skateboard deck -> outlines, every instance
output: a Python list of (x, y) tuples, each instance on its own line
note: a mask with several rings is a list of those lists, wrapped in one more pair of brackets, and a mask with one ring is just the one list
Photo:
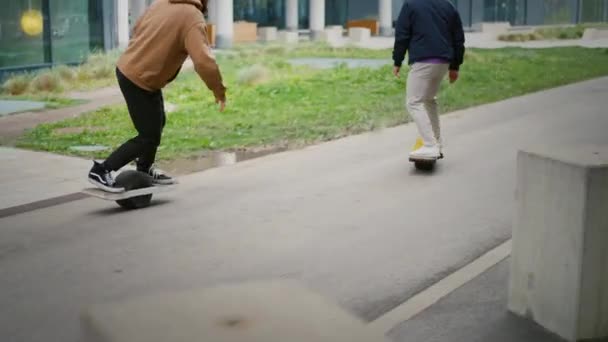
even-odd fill
[(173, 190), (177, 185), (177, 183), (166, 185), (153, 184), (151, 177), (144, 173), (133, 170), (128, 170), (120, 173), (116, 178), (116, 186), (124, 188), (125, 192), (115, 193), (108, 192), (96, 187), (86, 188), (82, 192), (93, 197), (110, 201), (114, 201), (120, 206), (127, 209), (138, 209), (146, 207), (150, 205), (153, 195)]
[(167, 192), (172, 190), (176, 188), (178, 184), (174, 184), (170, 185), (156, 185), (149, 187), (128, 191), (117, 193), (111, 193), (98, 188), (91, 187), (89, 188), (85, 188), (82, 192), (93, 197), (101, 199), (110, 201), (114, 201), (123, 200), (146, 195), (152, 195)]

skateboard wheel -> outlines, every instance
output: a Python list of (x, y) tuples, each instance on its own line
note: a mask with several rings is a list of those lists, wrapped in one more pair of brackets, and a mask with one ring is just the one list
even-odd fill
[(432, 171), (434, 168), (436, 162), (434, 161), (417, 161), (413, 164), (415, 164), (416, 169), (424, 171)]
[[(128, 191), (145, 188), (153, 186), (151, 177), (144, 173), (132, 170), (128, 170), (120, 173), (115, 179), (117, 187), (121, 187)], [(152, 197), (152, 193), (147, 195), (144, 195), (116, 201), (118, 205), (126, 209), (138, 209), (146, 207), (150, 204)]]

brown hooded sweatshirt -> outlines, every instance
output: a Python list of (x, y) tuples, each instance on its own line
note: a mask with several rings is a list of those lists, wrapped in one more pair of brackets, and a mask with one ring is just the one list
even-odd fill
[(205, 21), (201, 10), (203, 5), (200, 0), (157, 0), (148, 9), (137, 22), (133, 30), (132, 37), (126, 50), (118, 60), (117, 67), (127, 78), (140, 87), (149, 91), (160, 90), (175, 78), (188, 55), (192, 60), (196, 71), (217, 99), (224, 100), (226, 89), (223, 84), (221, 73), (209, 46)]

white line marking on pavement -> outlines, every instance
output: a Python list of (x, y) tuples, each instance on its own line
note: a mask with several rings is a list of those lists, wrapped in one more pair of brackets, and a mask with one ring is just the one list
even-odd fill
[(443, 298), (480, 275), (489, 269), (505, 259), (510, 255), (512, 246), (512, 239), (497, 247), (491, 250), (482, 256), (411, 298), (399, 306), (388, 312), (369, 324), (370, 328), (381, 333), (386, 334), (399, 324), (410, 319), (419, 313), (425, 310)]

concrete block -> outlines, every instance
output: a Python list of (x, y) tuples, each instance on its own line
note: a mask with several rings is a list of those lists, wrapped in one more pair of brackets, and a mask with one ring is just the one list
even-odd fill
[(344, 31), (344, 27), (340, 25), (331, 25), (326, 27), (327, 30), (333, 30), (338, 31), (340, 35), (343, 35)]
[[(257, 23), (251, 22), (242, 21), (238, 21), (233, 23), (233, 32), (234, 30), (233, 41), (235, 43), (253, 43), (257, 41)], [(222, 46), (219, 43), (220, 43), (222, 37), (218, 35), (218, 46)]]
[(481, 32), (485, 37), (493, 39), (497, 39), (501, 35), (509, 33), (511, 26), (509, 22), (496, 22), (490, 23), (486, 22), (482, 22), (474, 25), (474, 30)]
[(478, 28), (481, 32), (486, 33), (494, 33), (501, 34), (505, 33), (511, 29), (511, 26), (509, 22), (483, 22), (478, 24)]
[(353, 43), (363, 43), (368, 41), (371, 37), (371, 30), (366, 28), (361, 28), (355, 27), (349, 29), (349, 37)]
[(87, 311), (81, 318), (82, 342), (190, 342), (195, 341), (218, 342), (258, 342), (279, 341), (302, 342), (372, 342), (385, 341), (384, 337), (368, 328), (365, 324), (319, 296), (291, 282), (269, 282), (213, 288), (205, 290), (150, 296), (97, 306)]
[(513, 231), (513, 245), (508, 310), (532, 320), (569, 341), (577, 341), (608, 337), (608, 165), (608, 146), (577, 146), (571, 147), (535, 148), (520, 152), (518, 156), (517, 174), (516, 209)]
[(585, 40), (608, 39), (608, 29), (590, 28), (589, 28), (584, 31), (582, 39)]
[(258, 28), (258, 33), (257, 31), (258, 39), (259, 41), (265, 42), (276, 41), (278, 38), (278, 32), (276, 27), (260, 27), (262, 28)]
[(280, 43), (287, 44), (295, 44), (299, 42), (299, 37), (298, 32), (288, 31), (283, 30), (278, 32), (278, 40)]
[(342, 38), (342, 31), (334, 28), (328, 28), (321, 32), (319, 39), (320, 41), (324, 41), (330, 43), (337, 42), (341, 40)]

